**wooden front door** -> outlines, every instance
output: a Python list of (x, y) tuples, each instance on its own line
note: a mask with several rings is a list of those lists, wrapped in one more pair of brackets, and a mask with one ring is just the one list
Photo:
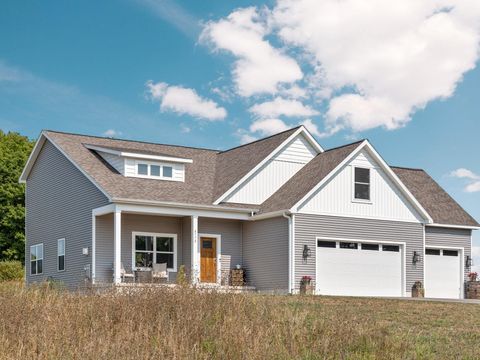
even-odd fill
[(217, 271), (216, 262), (216, 238), (206, 237), (201, 237), (200, 242), (200, 259), (200, 281), (207, 283), (216, 283), (216, 275)]

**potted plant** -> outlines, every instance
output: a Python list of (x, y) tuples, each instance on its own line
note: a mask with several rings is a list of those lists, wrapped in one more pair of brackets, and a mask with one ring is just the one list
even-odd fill
[(476, 273), (478, 272), (470, 272), (468, 275), (469, 278), (471, 282), (473, 282), (477, 281), (478, 274)]
[(302, 277), (300, 283), (300, 294), (307, 295), (312, 295), (314, 292), (314, 286), (312, 283), (313, 278), (310, 276), (306, 275)]
[(422, 282), (420, 281), (416, 281), (413, 286), (412, 289), (412, 297), (417, 298), (423, 298), (425, 293)]

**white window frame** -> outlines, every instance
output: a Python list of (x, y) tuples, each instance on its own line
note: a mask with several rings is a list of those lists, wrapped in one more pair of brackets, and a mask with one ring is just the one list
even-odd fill
[[(352, 166), (352, 202), (354, 202), (366, 204), (371, 204), (373, 203), (372, 198), (372, 174), (373, 174), (372, 170), (373, 168), (366, 166), (354, 166), (356, 165)], [(355, 172), (357, 168), (361, 169), (365, 169), (369, 171), (369, 180), (370, 180), (368, 184), (366, 183), (358, 182), (358, 184), (368, 185), (369, 187), (369, 199), (360, 199), (355, 197), (355, 186), (357, 183), (355, 180)]]
[[(179, 181), (174, 179), (174, 176), (175, 168), (174, 164), (166, 163), (155, 162), (142, 160), (135, 160), (135, 176), (140, 178), (155, 179), (171, 181)], [(147, 169), (148, 174), (147, 175), (139, 174), (138, 171), (138, 165), (140, 164), (147, 165), (148, 171)], [(152, 165), (161, 167), (160, 168), (160, 176), (157, 176), (151, 175), (151, 167)], [(172, 170), (172, 176), (170, 177), (166, 177), (163, 175), (164, 171), (164, 167), (170, 167)]]
[[(62, 238), (57, 240), (57, 272), (64, 272), (66, 268), (66, 254), (65, 256), (66, 250), (66, 239), (64, 238)], [(63, 269), (60, 269), (59, 266), (60, 265), (59, 258), (61, 256), (63, 256), (64, 259), (63, 264)], [(60, 254), (59, 251), (60, 246), (59, 245), (60, 241), (63, 241), (63, 254)]]
[(132, 270), (143, 269), (147, 269), (144, 267), (136, 267), (135, 264), (136, 243), (135, 240), (136, 236), (149, 236), (154, 238), (153, 247), (153, 251), (145, 250), (138, 250), (138, 252), (149, 253), (153, 253), (153, 263), (156, 263), (156, 257), (157, 253), (162, 254), (172, 254), (171, 252), (157, 251), (156, 248), (156, 237), (168, 237), (173, 238), (173, 268), (166, 268), (170, 272), (177, 272), (177, 259), (178, 255), (177, 246), (177, 234), (169, 233), (159, 233), (145, 232), (134, 231), (132, 234)]
[[(38, 243), (40, 244), (31, 245), (30, 248), (30, 255), (29, 253), (30, 259), (29, 258), (30, 263), (30, 274), (31, 276), (42, 275), (45, 263), (44, 265), (44, 244), (42, 243)], [(42, 257), (40, 258), (39, 259), (38, 254), (36, 260), (32, 260), (32, 249), (35, 248), (42, 246)], [(38, 270), (38, 265), (37, 267), (38, 260), (42, 260), (42, 272), (39, 273)], [(35, 261), (35, 265), (36, 269), (37, 270), (35, 274), (32, 273), (32, 262)]]

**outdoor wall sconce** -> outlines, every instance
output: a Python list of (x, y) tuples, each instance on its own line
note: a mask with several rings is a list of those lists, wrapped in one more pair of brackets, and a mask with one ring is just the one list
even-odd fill
[(311, 249), (307, 246), (309, 245), (304, 245), (303, 252), (303, 259), (306, 259), (311, 256)]
[(465, 266), (468, 268), (470, 268), (473, 264), (473, 262), (471, 256), (467, 255), (466, 258)]
[(414, 264), (418, 263), (420, 260), (420, 256), (418, 252), (416, 251), (413, 252), (412, 263)]

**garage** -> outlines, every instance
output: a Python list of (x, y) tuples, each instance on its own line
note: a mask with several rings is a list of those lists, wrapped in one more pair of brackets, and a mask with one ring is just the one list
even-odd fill
[(462, 254), (460, 250), (456, 249), (426, 248), (425, 253), (425, 296), (431, 298), (450, 298), (457, 299), (463, 297), (461, 295), (463, 279), (461, 265)]
[(316, 293), (323, 295), (362, 296), (403, 296), (403, 245), (390, 243), (354, 242), (317, 239), (316, 260)]

